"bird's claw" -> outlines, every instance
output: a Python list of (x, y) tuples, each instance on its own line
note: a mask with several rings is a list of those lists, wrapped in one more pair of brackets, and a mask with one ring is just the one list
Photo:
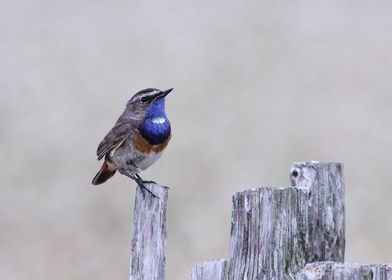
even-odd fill
[(143, 195), (143, 198), (145, 198), (145, 191), (146, 191), (150, 194), (155, 198), (160, 198), (156, 195), (143, 184), (146, 182), (141, 181), (143, 182), (137, 182), (137, 183), (141, 190)]
[(119, 169), (119, 172), (124, 175), (134, 180), (140, 188), (142, 192), (144, 199), (145, 197), (145, 191), (146, 191), (154, 197), (156, 198), (160, 198), (156, 195), (146, 187), (147, 186), (145, 185), (150, 183), (157, 184), (153, 181), (146, 181), (141, 178), (138, 174), (130, 174), (124, 170), (123, 169)]

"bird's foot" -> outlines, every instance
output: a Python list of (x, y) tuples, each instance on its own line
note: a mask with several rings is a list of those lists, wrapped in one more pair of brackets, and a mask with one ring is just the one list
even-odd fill
[(135, 176), (139, 181), (140, 179), (143, 184), (153, 184), (158, 185), (163, 188), (170, 189), (170, 188), (166, 186), (162, 186), (155, 182), (156, 181), (149, 180), (145, 180), (140, 177), (140, 175), (136, 174), (135, 173)]
[(135, 174), (136, 181), (138, 185), (139, 187), (140, 185), (142, 192), (143, 190), (143, 196), (145, 196), (144, 190), (145, 191), (146, 191), (152, 195), (154, 197), (159, 197), (152, 193), (146, 186), (146, 184), (152, 184), (150, 183), (157, 184), (153, 181), (148, 181), (144, 180), (139, 176), (141, 175)]
[(143, 180), (142, 182), (146, 184), (156, 184), (156, 185), (158, 184), (154, 181), (150, 180)]
[(145, 182), (137, 182), (137, 183), (141, 190), (143, 195), (143, 198), (145, 198), (145, 192), (147, 192), (155, 198), (160, 198), (156, 195), (150, 190), (146, 187)]
[(142, 179), (140, 176), (141, 175), (135, 174), (135, 177), (141, 182), (145, 184), (154, 184), (158, 185), (155, 181), (147, 180)]
[(145, 181), (137, 174), (130, 174), (123, 169), (118, 169), (119, 172), (124, 175), (130, 178), (135, 181), (140, 188), (142, 192), (144, 199), (145, 197), (145, 191), (146, 191), (154, 197), (157, 198), (159, 197), (156, 195), (146, 187), (146, 184), (150, 182), (146, 181)]

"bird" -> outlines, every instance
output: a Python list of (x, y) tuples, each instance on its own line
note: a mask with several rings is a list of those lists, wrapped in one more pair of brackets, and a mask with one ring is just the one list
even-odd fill
[(110, 130), (99, 144), (96, 153), (98, 160), (104, 159), (102, 166), (91, 182), (94, 186), (104, 183), (114, 175), (117, 171), (121, 174), (133, 179), (140, 187), (155, 196), (145, 185), (146, 181), (140, 177), (139, 173), (154, 164), (161, 156), (168, 144), (171, 138), (171, 125), (165, 111), (165, 97), (174, 89), (161, 90), (154, 88), (146, 88), (136, 93), (126, 104), (125, 109), (116, 122), (113, 128)]

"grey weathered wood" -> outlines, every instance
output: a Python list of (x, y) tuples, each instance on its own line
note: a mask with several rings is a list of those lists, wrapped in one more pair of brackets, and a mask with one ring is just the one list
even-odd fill
[(137, 188), (134, 209), (133, 234), (130, 263), (130, 280), (165, 280), (165, 270), (166, 256), (165, 258), (167, 236), (166, 225), (166, 220), (168, 193), (168, 188), (151, 183), (147, 185), (148, 189), (158, 197), (155, 197), (145, 191), (143, 192), (139, 186)]
[(305, 227), (300, 229), (300, 234), (305, 234), (304, 238), (305, 244), (305, 263), (324, 261), (331, 261), (344, 262), (345, 236), (345, 220), (344, 197), (344, 183), (341, 163), (333, 162), (320, 162), (312, 161), (294, 163), (291, 168), (290, 175), (291, 182), (294, 187), (306, 194), (305, 199), (300, 201), (301, 215), (300, 227)]
[(233, 202), (230, 243), (229, 266), (229, 280), (246, 279), (264, 279), (293, 277), (308, 262), (331, 260), (336, 261), (343, 261), (345, 240), (344, 233), (344, 185), (341, 164), (330, 162), (304, 162), (294, 164), (290, 173), (292, 183), (294, 187), (278, 188), (269, 187), (238, 192), (233, 195)]
[(264, 188), (248, 190), (233, 194), (233, 205), (231, 222), (229, 278), (230, 280), (243, 279), (281, 279), (291, 275), (298, 271), (305, 265), (300, 233), (297, 219), (301, 211), (298, 207), (299, 195), (303, 194), (292, 187), (280, 188), (275, 188), (267, 187)]
[(307, 265), (301, 272), (296, 275), (296, 280), (330, 280), (353, 280), (351, 279), (360, 280), (392, 280), (392, 264), (381, 264), (367, 265), (353, 264), (330, 262), (320, 262), (318, 263), (312, 263)]
[(224, 259), (219, 259), (221, 260), (216, 260), (206, 261), (198, 264), (193, 267), (192, 272), (192, 280), (227, 280), (228, 266), (228, 261)]

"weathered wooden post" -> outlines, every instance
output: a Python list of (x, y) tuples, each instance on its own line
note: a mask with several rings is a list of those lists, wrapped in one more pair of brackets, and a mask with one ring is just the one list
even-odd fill
[[(257, 279), (291, 279), (309, 262), (330, 260), (343, 262), (344, 258), (345, 233), (344, 228), (344, 186), (341, 163), (332, 162), (311, 162), (296, 163), (291, 167), (290, 176), (292, 187), (282, 187), (276, 188), (268, 187), (243, 191), (233, 194), (233, 200), (228, 267), (228, 280)], [(217, 269), (210, 269), (220, 263), (212, 262), (200, 263), (193, 271), (211, 271), (208, 277), (194, 278), (200, 280), (218, 279)], [(213, 272), (216, 276), (211, 276)]]
[(295, 163), (291, 166), (290, 175), (290, 179), (293, 187), (302, 192), (306, 196), (301, 196), (300, 205), (302, 217), (301, 225), (305, 227), (301, 229), (301, 234), (304, 234), (304, 250), (306, 263), (328, 261), (344, 262), (345, 236), (344, 183), (343, 177), (342, 164), (334, 162), (318, 162), (312, 161)]
[(298, 208), (298, 197), (299, 193), (293, 188), (277, 188), (265, 187), (267, 188), (254, 189), (236, 193), (233, 196), (233, 204), (231, 234), (230, 238), (229, 271), (229, 279), (281, 279), (288, 275), (292, 275), (305, 265), (303, 247), (297, 219), (302, 209)]
[(341, 164), (330, 162), (304, 162), (294, 164), (291, 169), (290, 176), (293, 187), (275, 188), (263, 188), (236, 193), (233, 197), (232, 225), (230, 241), (230, 252), (229, 279), (266, 279), (291, 277), (309, 262), (326, 260), (343, 261), (344, 255), (344, 187)]
[(166, 259), (165, 255), (166, 249), (167, 232), (166, 227), (166, 219), (168, 195), (168, 188), (151, 183), (146, 186), (158, 197), (155, 197), (145, 191), (143, 192), (139, 186), (137, 188), (134, 209), (133, 232), (132, 244), (130, 260), (130, 271), (129, 280), (165, 280), (165, 267)]

